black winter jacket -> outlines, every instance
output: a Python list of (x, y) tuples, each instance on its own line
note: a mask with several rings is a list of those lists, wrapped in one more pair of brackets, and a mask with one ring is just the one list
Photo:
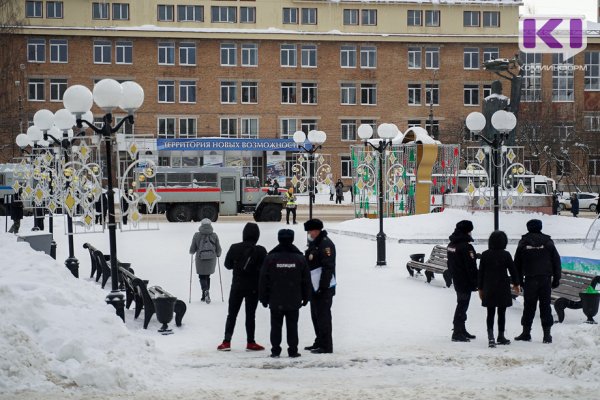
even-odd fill
[[(510, 284), (518, 284), (518, 278), (516, 269), (510, 253), (503, 249), (490, 249), (483, 252), (479, 265), (478, 278), (478, 288), (483, 291), (482, 306), (487, 307), (508, 307), (512, 306), (512, 298)], [(510, 279), (508, 278), (507, 270), (510, 275)]]
[(260, 272), (259, 295), (260, 302), (264, 305), (268, 304), (271, 309), (284, 311), (287, 310), (297, 310), (304, 304), (308, 303), (311, 293), (311, 289), (310, 274), (305, 260), (301, 252), (291, 243), (289, 244), (280, 244), (270, 251), (265, 260)]
[(19, 221), (23, 219), (24, 214), (24, 210), (23, 203), (19, 194), (15, 193), (12, 197), (12, 201), (10, 204), (10, 215), (12, 220), (15, 221)]
[(470, 235), (466, 234), (456, 229), (453, 234), (449, 237), (450, 243), (448, 246), (448, 260), (447, 264), (451, 274), (455, 290), (458, 292), (470, 292), (477, 289), (477, 274), (476, 253), (474, 247), (469, 243), (473, 240)]
[(553, 284), (557, 285), (561, 277), (561, 263), (560, 256), (550, 236), (540, 233), (534, 233), (530, 232), (522, 236), (515, 254), (515, 262), (521, 286), (524, 282), (524, 278), (530, 276), (549, 276), (553, 277)]
[(319, 286), (319, 291), (321, 292), (330, 291), (332, 295), (335, 295), (335, 287), (329, 287), (332, 279), (336, 274), (336, 251), (334, 243), (328, 238), (327, 231), (323, 230), (313, 241), (309, 243), (308, 248), (305, 252), (305, 255), (310, 271), (322, 267), (322, 271)]
[(267, 253), (264, 247), (256, 244), (259, 238), (260, 234), (257, 224), (249, 223), (244, 227), (243, 234), (243, 242), (232, 244), (226, 255), (224, 263), (226, 269), (233, 270), (232, 287), (232, 291), (236, 290), (245, 291), (258, 292), (259, 278), (260, 270)]

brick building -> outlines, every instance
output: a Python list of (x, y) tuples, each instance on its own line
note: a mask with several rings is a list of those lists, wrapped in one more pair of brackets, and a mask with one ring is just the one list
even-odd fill
[[(357, 128), (361, 123), (395, 122), (402, 132), (411, 126), (422, 125), (445, 143), (469, 140), (463, 129), (466, 114), (479, 110), (495, 76), (481, 67), (484, 61), (495, 58), (510, 58), (518, 52), (518, 17), (520, 1), (507, 0), (439, 1), (215, 0), (151, 0), (142, 2), (46, 1), (20, 1), (23, 26), (11, 32), (9, 77), (4, 82), (9, 123), (0, 124), (3, 162), (14, 155), (14, 137), (39, 108), (62, 109), (61, 95), (69, 85), (82, 84), (91, 88), (98, 79), (135, 80), (145, 88), (145, 103), (136, 116), (135, 127), (127, 127), (126, 132), (163, 139), (196, 139), (205, 137), (289, 139), (296, 130), (322, 129), (329, 136), (322, 152), (330, 155), (334, 178), (350, 176), (349, 146), (358, 143)], [(519, 119), (535, 119), (550, 109), (553, 124), (533, 130), (537, 136), (568, 137), (573, 130), (581, 131), (577, 155), (587, 160), (586, 176), (600, 175), (600, 155), (593, 131), (600, 130), (600, 68), (598, 36), (589, 38), (588, 52), (578, 54), (571, 64), (588, 66), (587, 71), (573, 68), (562, 74), (551, 71), (529, 72), (523, 91), (523, 111)], [(203, 165), (207, 153), (200, 151), (159, 151), (157, 157), (161, 165)], [(553, 175), (568, 173), (558, 160), (545, 161), (532, 149), (526, 166)], [(262, 176), (269, 156), (265, 150), (241, 153), (245, 166)], [(562, 63), (551, 55), (521, 55), (526, 62), (547, 65)], [(239, 153), (221, 153), (223, 163), (240, 158)], [(525, 138), (520, 144), (531, 147), (531, 140)], [(560, 146), (560, 141), (553, 140), (551, 146)]]

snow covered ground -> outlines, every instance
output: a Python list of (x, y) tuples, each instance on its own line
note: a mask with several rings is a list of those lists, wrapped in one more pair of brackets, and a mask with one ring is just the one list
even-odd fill
[[(142, 321), (133, 319), (133, 310), (127, 310), (124, 326), (104, 302), (107, 292), (89, 279), (90, 259), (82, 244), (89, 241), (101, 250), (108, 251), (108, 232), (75, 236), (76, 254), (81, 264), (79, 281), (72, 278), (62, 263), (67, 254), (67, 239), (62, 233), (63, 221), (55, 221), (58, 256), (55, 262), (5, 233), (0, 234), (0, 310), (4, 320), (0, 328), (0, 399), (103, 399), (115, 397), (129, 399), (336, 399), (508, 399), (596, 399), (600, 397), (600, 327), (583, 324), (585, 317), (580, 310), (567, 310), (565, 323), (553, 327), (554, 345), (542, 345), (539, 319), (534, 325), (532, 343), (519, 343), (488, 350), (485, 338), (485, 311), (473, 296), (466, 327), (479, 338), (468, 344), (450, 342), (452, 314), (455, 302), (454, 290), (445, 288), (438, 278), (429, 285), (421, 278), (410, 278), (404, 266), (410, 253), (431, 251), (431, 244), (404, 244), (388, 241), (388, 268), (375, 268), (375, 241), (333, 233), (338, 253), (338, 290), (333, 305), (334, 355), (312, 355), (303, 350), (301, 359), (270, 359), (267, 352), (245, 353), (245, 332), (241, 310), (230, 354), (215, 351), (223, 335), (231, 273), (221, 268), (225, 302), (221, 302), (218, 272), (211, 279), (212, 304), (202, 304), (196, 275), (193, 279), (192, 302), (180, 328), (173, 327), (175, 335), (159, 336), (159, 323), (154, 318), (147, 331), (142, 329)], [(199, 225), (162, 223), (159, 231), (118, 233), (118, 259), (132, 263), (137, 275), (187, 301), (190, 279), (189, 241)], [(491, 229), (491, 214), (450, 211), (441, 214), (385, 220), (386, 233), (395, 238), (446, 238), (457, 221), (466, 217), (474, 221), (476, 238), (487, 238)], [(592, 220), (544, 216), (544, 231), (558, 238), (582, 238)], [(243, 222), (219, 222), (213, 225), (225, 250), (240, 239)], [(325, 224), (328, 228), (374, 234), (378, 231), (377, 220), (357, 220), (336, 224)], [(511, 238), (519, 238), (530, 215), (502, 216), (501, 225)], [(257, 311), (257, 342), (269, 347), (269, 312), (260, 305)], [(512, 337), (520, 332), (521, 300), (507, 312), (507, 336)], [(300, 346), (312, 344), (313, 336), (308, 307), (300, 315)], [(276, 243), (276, 232), (283, 224), (261, 223), (261, 243), (270, 250)], [(600, 258), (600, 253), (585, 249), (579, 244), (558, 244), (559, 251), (565, 255)], [(305, 235), (300, 224), (295, 226), (297, 245), (303, 249)], [(24, 220), (22, 233), (30, 229), (31, 219)]]

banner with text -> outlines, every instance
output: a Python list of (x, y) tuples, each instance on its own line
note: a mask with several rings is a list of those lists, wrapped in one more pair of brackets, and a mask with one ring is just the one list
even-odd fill
[(230, 150), (243, 151), (298, 151), (298, 146), (292, 139), (236, 139), (214, 138), (200, 138), (198, 139), (157, 139), (157, 150), (162, 151), (206, 151), (221, 150), (226, 151)]

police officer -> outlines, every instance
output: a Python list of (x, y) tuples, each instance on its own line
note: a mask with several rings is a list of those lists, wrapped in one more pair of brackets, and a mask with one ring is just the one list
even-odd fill
[(309, 238), (309, 244), (305, 254), (311, 274), (313, 293), (311, 300), (311, 316), (316, 336), (315, 340), (312, 346), (305, 347), (305, 349), (317, 354), (333, 352), (331, 307), (336, 285), (335, 276), (335, 261), (336, 257), (335, 246), (323, 228), (323, 222), (318, 219), (311, 219), (304, 223), (304, 229), (308, 232)]
[(521, 321), (523, 332), (514, 339), (520, 341), (531, 341), (530, 334), (538, 300), (539, 301), (540, 315), (543, 331), (543, 343), (552, 343), (551, 328), (553, 324), (553, 319), (551, 311), (551, 289), (559, 287), (561, 276), (561, 265), (560, 256), (550, 236), (541, 233), (543, 223), (535, 218), (527, 222), (528, 233), (522, 236), (515, 254), (515, 263), (523, 291), (524, 301), (524, 309)]
[(284, 198), (286, 210), (286, 221), (289, 226), (290, 222), (290, 213), (294, 214), (293, 215), (293, 224), (297, 224), (296, 219), (296, 210), (297, 206), (296, 201), (296, 196), (294, 195), (294, 191), (293, 187), (289, 187), (287, 192), (285, 193)]
[(477, 278), (478, 274), (476, 262), (476, 252), (472, 245), (469, 243), (473, 241), (471, 234), (473, 227), (472, 221), (464, 220), (457, 223), (455, 230), (449, 238), (450, 242), (447, 248), (447, 253), (448, 259), (447, 264), (452, 277), (453, 282), (457, 297), (457, 302), (453, 322), (454, 328), (452, 336), (452, 341), (459, 342), (468, 342), (476, 337), (467, 332), (465, 325), (467, 318), (467, 312), (471, 296), (471, 292), (477, 290)]
[(286, 328), (289, 357), (294, 358), (299, 357), (298, 348), (298, 323), (300, 307), (308, 304), (311, 292), (310, 276), (306, 262), (300, 250), (293, 245), (294, 231), (287, 229), (281, 229), (278, 234), (279, 244), (268, 254), (260, 271), (259, 290), (259, 298), (264, 307), (269, 306), (271, 315), (271, 357), (278, 358), (281, 352), (282, 329), (284, 317), (286, 321)]

